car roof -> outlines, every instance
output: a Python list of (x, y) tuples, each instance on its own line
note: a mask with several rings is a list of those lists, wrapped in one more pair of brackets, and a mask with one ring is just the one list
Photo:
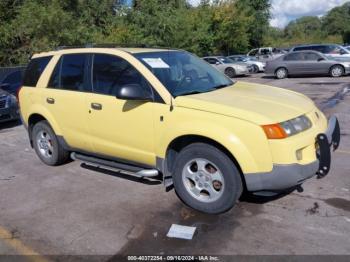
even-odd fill
[(285, 53), (285, 57), (287, 55), (298, 53), (313, 53), (317, 54), (321, 56), (326, 56), (322, 53), (317, 51), (311, 50), (302, 50), (300, 51), (296, 51), (290, 52), (286, 54)]
[(38, 53), (33, 55), (32, 57), (34, 58), (48, 56), (58, 55), (69, 54), (88, 53), (92, 53), (96, 51), (102, 52), (105, 51), (109, 51), (112, 49), (126, 52), (127, 53), (135, 54), (140, 53), (160, 52), (175, 51), (180, 51), (175, 49), (157, 48), (117, 48), (119, 47), (112, 48), (108, 48), (92, 47), (90, 48), (73, 48), (61, 49), (53, 51)]
[(306, 44), (304, 45), (298, 45), (293, 47), (292, 49), (300, 47), (307, 47), (322, 46), (333, 46), (331, 45), (341, 46), (337, 44)]

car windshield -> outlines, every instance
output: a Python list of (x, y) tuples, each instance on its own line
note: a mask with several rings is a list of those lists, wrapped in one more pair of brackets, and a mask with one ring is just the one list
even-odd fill
[(224, 57), (220, 57), (218, 58), (222, 63), (226, 64), (230, 64), (235, 62), (229, 58)]
[(249, 61), (258, 61), (256, 57), (247, 57), (246, 59)]
[(152, 72), (174, 97), (199, 93), (209, 92), (232, 85), (235, 83), (206, 62), (199, 58), (185, 51), (160, 51), (156, 52), (138, 53), (133, 55), (140, 61)]

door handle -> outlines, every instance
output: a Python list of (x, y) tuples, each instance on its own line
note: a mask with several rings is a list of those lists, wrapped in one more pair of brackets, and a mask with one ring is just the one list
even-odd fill
[(91, 103), (91, 108), (95, 110), (102, 110), (102, 104), (96, 103)]
[(48, 98), (46, 99), (47, 103), (52, 104), (56, 103), (55, 102), (55, 99), (53, 98)]

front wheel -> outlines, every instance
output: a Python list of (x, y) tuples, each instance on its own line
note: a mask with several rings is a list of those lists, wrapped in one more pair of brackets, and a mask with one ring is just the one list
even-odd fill
[(259, 71), (260, 71), (258, 66), (254, 64), (253, 67), (253, 72), (255, 73), (259, 73)]
[(32, 139), (34, 148), (37, 154), (42, 161), (46, 164), (51, 166), (55, 166), (63, 164), (69, 159), (69, 152), (63, 149), (59, 143), (57, 138), (54, 132), (51, 127), (47, 121), (41, 121), (34, 125), (32, 132)]
[(227, 68), (225, 71), (225, 73), (228, 77), (233, 78), (236, 76), (236, 72), (235, 69), (230, 67), (231, 68)]
[(173, 179), (176, 192), (180, 199), (187, 205), (197, 210), (205, 213), (214, 214), (222, 213), (232, 208), (242, 194), (243, 188), (240, 174), (237, 168), (230, 158), (224, 153), (212, 145), (201, 143), (196, 143), (188, 146), (181, 151), (178, 156), (175, 163)]
[(330, 70), (330, 73), (331, 77), (340, 77), (344, 75), (344, 71), (345, 71), (343, 67), (339, 65), (337, 65), (333, 66)]

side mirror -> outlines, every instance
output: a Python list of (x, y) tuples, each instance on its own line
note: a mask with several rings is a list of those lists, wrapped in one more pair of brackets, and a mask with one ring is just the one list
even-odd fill
[(319, 57), (317, 61), (320, 62), (325, 60), (325, 59), (321, 57), (320, 59)]
[(220, 62), (216, 62), (215, 65), (220, 65)]
[(117, 91), (116, 96), (118, 99), (127, 100), (147, 101), (152, 101), (153, 99), (151, 94), (140, 85), (138, 84), (128, 84), (123, 86)]

